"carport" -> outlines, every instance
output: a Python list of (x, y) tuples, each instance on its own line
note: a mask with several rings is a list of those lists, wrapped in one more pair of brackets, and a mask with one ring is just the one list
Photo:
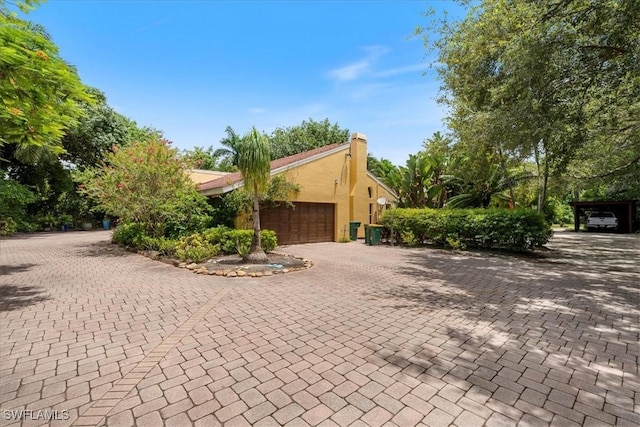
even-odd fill
[(623, 233), (631, 233), (639, 227), (634, 223), (637, 213), (637, 200), (625, 200), (621, 201), (576, 201), (568, 203), (573, 207), (574, 217), (574, 230), (579, 232), (580, 226), (580, 216), (587, 211), (608, 211), (613, 212), (618, 220), (618, 232)]

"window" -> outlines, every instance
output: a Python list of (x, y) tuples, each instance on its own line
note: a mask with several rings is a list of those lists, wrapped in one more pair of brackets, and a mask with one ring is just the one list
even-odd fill
[(614, 217), (615, 219), (615, 215), (611, 212), (592, 212), (588, 215), (591, 217), (606, 218), (610, 218)]

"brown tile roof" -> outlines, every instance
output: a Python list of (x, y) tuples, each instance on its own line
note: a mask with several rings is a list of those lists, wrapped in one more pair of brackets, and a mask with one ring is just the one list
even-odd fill
[[(271, 169), (272, 171), (301, 161), (308, 158), (331, 150), (340, 146), (349, 147), (349, 143), (336, 143), (327, 145), (304, 152), (271, 161)], [(200, 191), (224, 187), (232, 185), (242, 181), (242, 177), (240, 172), (235, 172), (200, 184), (199, 183), (198, 188)]]

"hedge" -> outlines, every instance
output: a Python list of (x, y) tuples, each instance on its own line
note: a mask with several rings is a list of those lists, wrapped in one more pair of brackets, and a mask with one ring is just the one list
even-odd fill
[[(159, 251), (162, 255), (173, 256), (183, 261), (188, 259), (197, 262), (204, 261), (221, 253), (228, 254), (245, 253), (249, 250), (254, 230), (239, 230), (221, 226), (207, 229), (201, 232), (188, 235), (178, 239), (171, 239), (163, 237), (152, 237), (145, 234), (145, 226), (135, 223), (125, 223), (118, 226), (113, 233), (112, 241), (123, 246), (132, 247), (141, 250)], [(263, 251), (270, 252), (277, 246), (277, 240), (275, 232), (270, 230), (262, 230), (261, 234)]]
[(552, 235), (551, 226), (546, 222), (543, 214), (529, 209), (398, 209), (386, 210), (381, 223), (389, 230), (393, 229), (394, 236), (405, 243), (433, 243), (458, 249), (463, 249), (467, 246), (485, 248), (500, 248), (516, 251), (526, 251), (544, 245)]

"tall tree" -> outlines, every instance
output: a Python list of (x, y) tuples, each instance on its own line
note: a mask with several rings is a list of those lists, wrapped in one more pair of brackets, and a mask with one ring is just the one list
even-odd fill
[(253, 202), (252, 214), (253, 218), (253, 227), (254, 231), (250, 251), (245, 257), (245, 261), (257, 263), (267, 263), (268, 259), (261, 246), (260, 221), (260, 202), (261, 196), (269, 189), (270, 169), (270, 151), (269, 140), (254, 127), (251, 130), (242, 140), (238, 154), (238, 166), (243, 178), (245, 188), (252, 194)]
[[(66, 130), (75, 124), (83, 112), (79, 102), (91, 102), (90, 96), (81, 82), (75, 69), (60, 57), (57, 46), (51, 41), (49, 35), (39, 26), (18, 18), (17, 14), (4, 1), (0, 0), (0, 98), (2, 106), (0, 110), (0, 159), (7, 158), (7, 150), (11, 150), (13, 156), (25, 162), (35, 162), (44, 155), (59, 155), (65, 151), (60, 142)], [(21, 11), (26, 13), (36, 5), (37, 1), (18, 1), (17, 5)]]
[(337, 123), (333, 124), (326, 118), (318, 122), (310, 118), (308, 121), (304, 120), (300, 125), (296, 126), (275, 129), (269, 137), (272, 160), (296, 154), (316, 148), (335, 143), (347, 142), (349, 135), (349, 130), (341, 128)]
[(108, 105), (106, 97), (100, 90), (88, 87), (88, 91), (96, 102), (92, 103), (81, 102), (80, 106), (83, 111), (83, 115), (76, 124), (67, 130), (61, 141), (66, 153), (61, 154), (62, 159), (71, 163), (78, 167), (96, 166), (102, 161), (113, 146), (123, 146), (135, 140), (146, 139), (141, 133), (145, 131), (138, 128), (135, 122), (120, 114)]
[(634, 0), (554, 0), (546, 2), (505, 2), (501, 0), (484, 0), (473, 5), (465, 20), (440, 27), (442, 37), (434, 44), (439, 50), (440, 72), (445, 85), (445, 100), (451, 108), (450, 125), (460, 140), (471, 138), (480, 139), (502, 158), (506, 156), (517, 159), (534, 158), (538, 167), (539, 187), (538, 208), (542, 209), (545, 204), (550, 177), (565, 173), (568, 167), (589, 144), (597, 150), (597, 141), (624, 147), (630, 151), (616, 164), (607, 166), (608, 171), (619, 169), (632, 170), (640, 160), (640, 137), (638, 115), (640, 108), (640, 82), (637, 71), (640, 67), (640, 3)]

